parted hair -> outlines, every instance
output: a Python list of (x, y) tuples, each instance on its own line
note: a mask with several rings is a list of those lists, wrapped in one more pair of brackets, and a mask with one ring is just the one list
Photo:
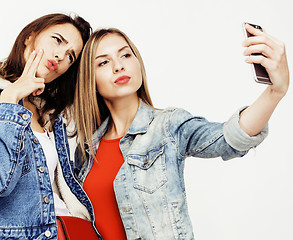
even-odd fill
[[(76, 87), (74, 102), (74, 118), (76, 129), (78, 147), (82, 154), (82, 161), (85, 161), (86, 155), (86, 150), (89, 146), (92, 154), (94, 154), (91, 142), (92, 136), (95, 131), (106, 118), (110, 116), (110, 113), (102, 97), (97, 90), (95, 78), (95, 56), (97, 48), (102, 38), (109, 34), (117, 34), (123, 37), (140, 63), (142, 78), (142, 84), (137, 93), (138, 97), (145, 103), (150, 106), (153, 106), (151, 98), (148, 89), (144, 64), (140, 54), (138, 50), (125, 33), (118, 29), (114, 28), (106, 28), (96, 30), (93, 34), (92, 34), (84, 48), (81, 58)], [(84, 145), (88, 142), (88, 146)]]
[[(17, 37), (9, 55), (5, 60), (0, 63), (0, 77), (1, 77), (12, 82), (16, 81), (22, 74), (25, 64), (24, 52), (26, 47), (25, 42), (29, 36), (33, 36), (33, 42), (38, 34), (49, 27), (60, 24), (70, 23), (80, 32), (83, 42), (83, 47), (92, 33), (92, 29), (89, 23), (81, 17), (76, 15), (72, 16), (60, 13), (56, 13), (43, 16), (31, 22), (21, 31)], [(51, 82), (46, 84), (44, 92), (40, 95), (36, 97), (29, 96), (30, 102), (41, 102), (40, 107), (37, 106), (40, 115), (39, 122), (41, 126), (45, 125), (44, 115), (49, 112), (52, 112), (51, 118), (54, 119), (64, 110), (68, 108), (73, 103), (74, 93), (79, 62), (80, 62), (80, 56), (70, 67), (66, 72)]]

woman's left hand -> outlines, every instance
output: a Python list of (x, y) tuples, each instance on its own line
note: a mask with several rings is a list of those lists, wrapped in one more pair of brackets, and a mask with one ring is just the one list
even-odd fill
[[(256, 63), (260, 64), (265, 67), (273, 84), (268, 87), (271, 88), (272, 93), (277, 94), (282, 98), (286, 93), (288, 89), (289, 85), (289, 72), (286, 54), (285, 47), (284, 43), (276, 39), (265, 32), (255, 28), (248, 24), (245, 25), (246, 30), (254, 36), (248, 38), (242, 43), (245, 48), (244, 55), (248, 57), (244, 60), (248, 63)], [(263, 55), (251, 55), (255, 53), (260, 53)]]

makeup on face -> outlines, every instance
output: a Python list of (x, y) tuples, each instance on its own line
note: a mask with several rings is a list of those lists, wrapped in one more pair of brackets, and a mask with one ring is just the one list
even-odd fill
[(66, 72), (79, 55), (83, 46), (83, 43), (80, 32), (70, 23), (65, 23), (51, 26), (46, 29), (42, 31), (34, 38), (29, 37), (27, 47), (25, 51), (25, 56), (27, 56), (31, 50), (35, 50), (43, 49), (44, 53), (40, 63), (37, 70), (36, 75), (38, 77), (44, 78), (46, 83), (50, 82), (54, 80), (61, 75)]
[(96, 51), (95, 66), (95, 78), (98, 90), (101, 95), (102, 96), (107, 99), (121, 99), (122, 97), (126, 97), (130, 95), (136, 95), (137, 90), (139, 89), (142, 83), (142, 77), (140, 64), (138, 60), (132, 51), (130, 47), (124, 38), (118, 34), (106, 34), (100, 41)]

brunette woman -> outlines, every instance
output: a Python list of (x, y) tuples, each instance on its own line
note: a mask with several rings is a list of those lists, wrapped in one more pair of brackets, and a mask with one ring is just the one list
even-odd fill
[(72, 163), (69, 158), (69, 152), (65, 126), (63, 122), (61, 113), (65, 113), (73, 100), (77, 69), (80, 59), (80, 54), (91, 33), (91, 28), (89, 23), (79, 16), (72, 17), (64, 14), (50, 14), (41, 17), (28, 24), (19, 34), (7, 59), (1, 62), (0, 71), (1, 80), (0, 111), (0, 157), (1, 161), (0, 176), (0, 239), (57, 239), (56, 215), (73, 216), (93, 221), (93, 213), (91, 204), (85, 193), (72, 174)]

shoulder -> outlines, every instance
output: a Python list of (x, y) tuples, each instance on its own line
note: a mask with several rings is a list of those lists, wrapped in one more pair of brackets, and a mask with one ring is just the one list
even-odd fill
[[(164, 118), (165, 120), (174, 121), (176, 122), (179, 121), (185, 120), (191, 118), (195, 118), (190, 112), (182, 108), (173, 107), (169, 107), (162, 110), (156, 110), (155, 113), (155, 118)], [(196, 118), (200, 119), (203, 117), (197, 117)]]

